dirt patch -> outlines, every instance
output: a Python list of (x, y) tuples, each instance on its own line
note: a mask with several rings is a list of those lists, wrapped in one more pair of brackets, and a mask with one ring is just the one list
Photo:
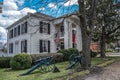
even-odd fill
[(102, 73), (98, 74), (91, 74), (86, 76), (81, 79), (80, 78), (76, 80), (120, 80), (120, 61), (119, 61), (117, 62), (116, 62), (112, 64), (107, 67), (105, 67)]

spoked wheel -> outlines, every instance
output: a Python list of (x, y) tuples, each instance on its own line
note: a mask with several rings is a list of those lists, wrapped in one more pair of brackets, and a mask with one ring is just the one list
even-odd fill
[(53, 71), (53, 70), (55, 66), (55, 59), (53, 57), (52, 59), (45, 63), (40, 67), (40, 71), (43, 72), (48, 72)]
[(49, 72), (53, 70), (54, 68), (54, 64), (47, 64), (49, 65), (44, 65), (40, 67), (40, 71), (43, 72)]
[(71, 65), (74, 61), (75, 55), (73, 53), (69, 58), (69, 62)]

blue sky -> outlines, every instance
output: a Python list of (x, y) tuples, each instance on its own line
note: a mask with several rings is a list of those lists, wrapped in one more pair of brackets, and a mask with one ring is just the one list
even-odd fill
[[(5, 28), (7, 27), (17, 20), (24, 16), (29, 12), (35, 13), (33, 12), (39, 12), (49, 15), (56, 17), (58, 17), (65, 14), (73, 12), (78, 10), (78, 7), (77, 0), (4, 0), (0, 0), (1, 2), (3, 1), (3, 11), (0, 15), (0, 19), (1, 19), (0, 23), (0, 27), (4, 27)], [(12, 22), (11, 20), (12, 18)]]
[(0, 0), (0, 2), (3, 2), (2, 11), (2, 13), (0, 13), (0, 32), (6, 35), (1, 35), (4, 37), (0, 39), (5, 39), (5, 38), (7, 34), (6, 30), (4, 29), (6, 28), (10, 25), (24, 16), (27, 15), (28, 12), (35, 13), (35, 12), (39, 12), (49, 15), (56, 17), (58, 17), (65, 14), (73, 12), (78, 10), (78, 7), (77, 0)]

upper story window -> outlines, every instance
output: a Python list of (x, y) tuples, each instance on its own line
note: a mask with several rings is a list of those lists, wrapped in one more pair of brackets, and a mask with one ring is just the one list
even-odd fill
[(18, 26), (14, 28), (14, 37), (21, 35), (20, 34), (20, 25), (18, 25)]
[(27, 21), (22, 24), (21, 25), (21, 34), (27, 33)]
[(9, 46), (9, 53), (13, 53), (13, 43), (10, 43)]
[(9, 38), (13, 38), (13, 29), (9, 31)]
[(18, 27), (14, 28), (14, 37), (18, 36), (17, 31), (18, 33), (18, 28), (16, 28)]
[(50, 34), (50, 24), (49, 23), (41, 22), (40, 23), (40, 33), (45, 33)]

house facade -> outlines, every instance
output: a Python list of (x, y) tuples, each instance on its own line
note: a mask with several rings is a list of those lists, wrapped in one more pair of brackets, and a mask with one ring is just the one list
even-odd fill
[(19, 20), (17, 21), (7, 28), (8, 32), (7, 45), (8, 46), (7, 49), (8, 52), (6, 53), (11, 56), (12, 56), (19, 53), (24, 52), (28, 53), (29, 54), (49, 53), (54, 53), (61, 49), (76, 48), (77, 48), (80, 52), (82, 48), (81, 33), (81, 29), (80, 29), (78, 21), (79, 19), (77, 16), (73, 15), (70, 16), (66, 18), (64, 17), (55, 18), (41, 13), (37, 13), (31, 14), (33, 13), (28, 13), (28, 14)]

